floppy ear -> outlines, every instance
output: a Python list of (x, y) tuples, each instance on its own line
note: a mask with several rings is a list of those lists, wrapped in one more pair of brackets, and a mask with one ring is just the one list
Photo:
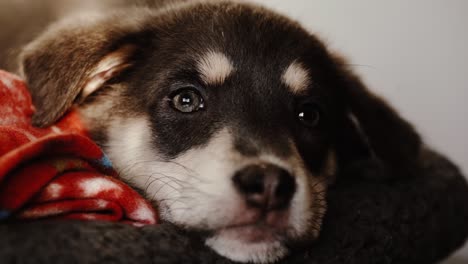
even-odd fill
[(135, 35), (140, 33), (141, 23), (134, 19), (130, 20), (125, 17), (132, 17), (127, 14), (126, 16), (86, 17), (86, 19), (76, 18), (65, 21), (53, 26), (37, 39), (25, 47), (20, 57), (21, 73), (27, 82), (36, 110), (32, 120), (34, 125), (42, 127), (50, 125), (59, 119), (75, 103), (82, 100), (87, 96), (100, 88), (109, 80), (118, 75), (132, 65), (132, 58), (137, 51), (139, 43), (135, 43)]
[(421, 138), (412, 126), (405, 120), (390, 106), (382, 99), (368, 90), (357, 76), (347, 69), (342, 60), (338, 60), (341, 68), (343, 84), (343, 96), (346, 107), (347, 115), (343, 118), (341, 133), (338, 140), (338, 148), (343, 155), (345, 163), (356, 168), (359, 164), (370, 167), (376, 168), (380, 170), (379, 174), (384, 177), (398, 177), (410, 174), (417, 168), (422, 144)]

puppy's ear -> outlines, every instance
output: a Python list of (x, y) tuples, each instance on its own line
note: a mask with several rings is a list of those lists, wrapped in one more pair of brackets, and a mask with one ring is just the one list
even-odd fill
[[(417, 167), (422, 146), (422, 142), (420, 137), (413, 127), (405, 120), (390, 106), (382, 99), (368, 90), (357, 76), (347, 69), (343, 60), (338, 59), (341, 68), (343, 84), (343, 97), (345, 102), (347, 114), (342, 122), (343, 126), (339, 135), (338, 144), (338, 148), (348, 165), (355, 166), (355, 168), (360, 165), (379, 169), (379, 175), (386, 177), (397, 177), (407, 175), (414, 171)], [(374, 170), (371, 174), (376, 173)]]
[(79, 18), (71, 19), (53, 26), (36, 40), (24, 48), (20, 57), (21, 73), (27, 82), (36, 110), (32, 120), (34, 125), (42, 127), (50, 125), (59, 119), (75, 103), (82, 100), (87, 96), (100, 88), (109, 80), (115, 77), (132, 65), (132, 58), (137, 51), (139, 43), (136, 44), (134, 35), (140, 32), (139, 22), (127, 21), (121, 17), (109, 16), (83, 19)]

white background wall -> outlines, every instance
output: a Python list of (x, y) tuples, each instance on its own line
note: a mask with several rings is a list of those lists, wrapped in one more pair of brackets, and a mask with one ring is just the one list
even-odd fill
[[(468, 0), (355, 0), (351, 1), (335, 0), (255, 0), (300, 21), (306, 28), (324, 38), (329, 45), (349, 58), (371, 89), (386, 97), (405, 117), (413, 123), (422, 134), (427, 143), (448, 156), (460, 166), (466, 175), (468, 171), (468, 70)], [(452, 263), (468, 263), (468, 245), (457, 253)]]

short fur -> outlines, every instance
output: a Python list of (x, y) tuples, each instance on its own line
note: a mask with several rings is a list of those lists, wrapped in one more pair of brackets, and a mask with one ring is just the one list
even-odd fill
[[(295, 22), (258, 6), (225, 1), (195, 1), (161, 7), (129, 7), (122, 10), (99, 12), (94, 17), (70, 18), (54, 25), (25, 47), (21, 55), (21, 72), (28, 82), (37, 111), (32, 119), (37, 126), (49, 126), (74, 106), (78, 107), (93, 137), (106, 151), (125, 180), (143, 190), (158, 206), (164, 219), (189, 229), (207, 232), (206, 243), (219, 253), (236, 261), (271, 262), (283, 257), (289, 250), (288, 245), (317, 238), (326, 206), (324, 199), (328, 185), (334, 182), (337, 171), (351, 170), (359, 174), (358, 165), (371, 162), (392, 175), (409, 176), (418, 165), (421, 141), (414, 129), (380, 98), (369, 91), (341, 58), (327, 49), (320, 41)], [(233, 186), (232, 176), (247, 166), (271, 164), (282, 169), (292, 176), (297, 187), (287, 209), (264, 212), (254, 209), (244, 202), (243, 194)], [(173, 94), (188, 87), (204, 97), (204, 109), (189, 114), (179, 112), (173, 108)], [(284, 74), (293, 62), (308, 74), (300, 80), (300, 92), (285, 82)], [(317, 123), (304, 125), (297, 116), (304, 105), (315, 108), (320, 119)], [(213, 53), (224, 68), (213, 67)], [(207, 78), (209, 70), (216, 70), (214, 79)], [(208, 53), (210, 62), (199, 68)], [(260, 239), (254, 239), (252, 233), (260, 233)]]

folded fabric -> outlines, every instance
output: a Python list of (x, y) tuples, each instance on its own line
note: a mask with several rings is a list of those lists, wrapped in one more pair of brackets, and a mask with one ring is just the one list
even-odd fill
[(151, 204), (130, 187), (118, 179), (118, 175), (112, 168), (112, 164), (99, 147), (89, 139), (76, 111), (71, 111), (52, 127), (44, 129), (33, 127), (30, 122), (34, 109), (30, 95), (23, 81), (17, 77), (4, 71), (0, 71), (0, 221), (20, 221), (52, 218), (115, 221), (138, 225), (157, 224), (157, 215)]

